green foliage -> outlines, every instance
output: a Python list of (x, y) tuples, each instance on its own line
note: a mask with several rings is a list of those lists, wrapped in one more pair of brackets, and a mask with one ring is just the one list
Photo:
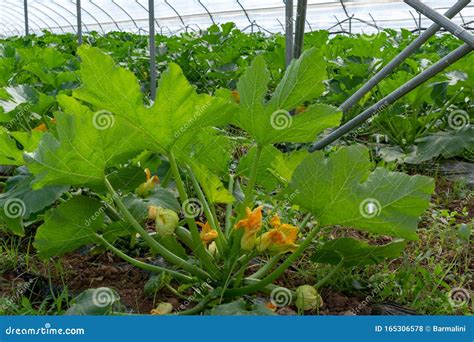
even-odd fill
[(240, 109), (236, 118), (236, 123), (245, 130), (262, 146), (280, 142), (309, 142), (314, 140), (318, 133), (322, 132), (324, 129), (338, 125), (341, 115), (336, 108), (318, 104), (311, 106), (302, 113), (292, 117), (289, 112), (298, 106), (319, 96), (324, 90), (323, 80), (325, 80), (325, 62), (321, 54), (315, 48), (305, 52), (301, 58), (292, 62), (268, 103), (265, 99), (268, 91), (267, 87), (270, 80), (270, 76), (264, 58), (257, 57), (240, 80), (237, 87), (239, 91), (241, 100)]
[(34, 245), (38, 252), (38, 255), (42, 258), (49, 258), (55, 256), (63, 255), (76, 249), (84, 245), (96, 242), (94, 233), (101, 228), (104, 221), (104, 210), (99, 201), (81, 196), (75, 197), (67, 202), (60, 205), (45, 214), (45, 223), (40, 226), (36, 234)]
[(422, 176), (409, 176), (405, 174), (388, 171), (382, 168), (377, 168), (372, 174), (368, 148), (361, 146), (344, 147), (326, 158), (322, 152), (317, 152), (306, 158), (295, 171), (290, 184), (286, 192), (290, 197), (293, 193), (294, 202), (315, 215), (321, 226), (342, 225), (375, 233), (410, 239), (417, 239), (416, 231), (418, 224), (418, 218), (429, 205), (431, 195), (434, 190), (434, 183), (432, 179)]
[(312, 257), (314, 262), (336, 265), (342, 263), (342, 266), (348, 267), (351, 266), (360, 266), (379, 263), (387, 258), (393, 259), (399, 257), (403, 251), (406, 245), (406, 241), (402, 240), (397, 241), (381, 246), (374, 246), (370, 245), (365, 242), (349, 238), (341, 238), (339, 239), (331, 240), (318, 249)]

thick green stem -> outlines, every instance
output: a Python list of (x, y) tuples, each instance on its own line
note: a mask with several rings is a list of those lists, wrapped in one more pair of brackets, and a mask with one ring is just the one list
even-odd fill
[(178, 311), (177, 315), (193, 315), (199, 313), (205, 309), (207, 305), (214, 297), (213, 293), (212, 292), (207, 295), (194, 307), (188, 310), (179, 312)]
[(214, 216), (208, 203), (204, 193), (200, 186), (198, 181), (191, 170), (188, 168), (188, 172), (194, 187), (199, 199), (202, 203), (205, 215), (212, 228), (218, 232), (218, 237), (216, 241), (217, 247), (219, 251), (220, 251), (222, 255), (226, 252), (227, 246), (227, 242), (225, 237)]
[(96, 233), (96, 237), (110, 250), (118, 256), (132, 265), (145, 270), (157, 273), (161, 273), (161, 272), (170, 274), (175, 279), (189, 283), (193, 283), (197, 281), (197, 278), (193, 278), (178, 272), (165, 268), (153, 265), (148, 264), (135, 259), (129, 256), (121, 251), (110, 243), (104, 238), (100, 235)]
[(341, 267), (342, 269), (343, 263), (344, 265), (344, 260), (341, 260), (326, 276), (317, 283), (314, 287), (318, 289), (319, 288), (323, 286)]
[[(214, 278), (218, 278), (219, 273), (218, 269), (213, 262), (212, 257), (208, 252), (202, 242), (200, 236), (198, 228), (195, 221), (193, 217), (188, 217), (187, 221), (191, 234), (193, 241), (194, 246), (193, 250), (196, 254), (196, 255), (202, 263), (205, 269), (211, 273)], [(180, 198), (183, 204), (188, 198), (184, 184), (182, 180), (176, 160), (173, 153), (169, 152), (168, 157), (172, 173), (175, 180)]]
[[(226, 206), (225, 228), (225, 233), (227, 237), (229, 237), (232, 230), (232, 220), (231, 220), (233, 208), (233, 203), (228, 203)], [(234, 184), (235, 178), (231, 175), (230, 174), (229, 181), (228, 190), (230, 194), (233, 194), (234, 188)]]
[(193, 242), (191, 234), (186, 228), (179, 226), (175, 229), (175, 233), (179, 240), (185, 244), (188, 248), (192, 249), (193, 247)]
[(115, 191), (109, 181), (105, 178), (105, 184), (108, 191), (112, 194), (115, 201), (118, 207), (122, 212), (125, 218), (132, 226), (136, 231), (144, 240), (152, 250), (159, 254), (169, 262), (202, 279), (203, 280), (207, 280), (210, 276), (204, 271), (196, 266), (189, 263), (176, 255), (170, 251), (160, 244), (148, 234), (144, 228), (140, 225), (129, 211), (125, 205)]
[(250, 276), (250, 278), (257, 279), (259, 279), (266, 275), (281, 259), (282, 256), (281, 255), (278, 255), (274, 256), (262, 267), (257, 271)]
[(300, 245), (295, 252), (290, 255), (284, 262), (271, 273), (257, 283), (240, 288), (234, 289), (230, 289), (225, 292), (225, 297), (232, 297), (245, 295), (250, 293), (259, 291), (279, 278), (301, 255), (312, 242), (313, 239), (320, 230), (320, 227), (314, 227), (309, 233), (304, 241)]

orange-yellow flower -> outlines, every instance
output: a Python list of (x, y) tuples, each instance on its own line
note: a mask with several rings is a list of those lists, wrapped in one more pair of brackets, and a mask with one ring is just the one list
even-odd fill
[(255, 246), (255, 241), (257, 234), (262, 228), (262, 211), (263, 207), (261, 205), (252, 211), (250, 208), (246, 207), (246, 218), (241, 220), (236, 224), (235, 228), (237, 229), (244, 228), (244, 233), (241, 240), (241, 248), (245, 250), (252, 250)]
[(270, 220), (270, 224), (273, 228), (268, 231), (260, 236), (257, 240), (257, 250), (261, 252), (266, 251), (272, 254), (278, 254), (285, 253), (290, 251), (294, 251), (297, 247), (296, 243), (298, 228), (289, 224), (282, 224), (280, 219), (277, 214)]
[[(45, 123), (41, 123), (41, 124), (34, 128), (32, 130), (36, 132), (45, 132), (49, 129), (48, 128)], [(51, 119), (51, 124), (56, 124), (56, 119), (54, 118)]]
[(141, 196), (143, 197), (147, 197), (151, 191), (155, 189), (155, 186), (159, 183), (159, 179), (158, 176), (151, 176), (151, 172), (147, 167), (145, 170), (146, 178), (146, 182), (140, 185), (137, 190), (136, 193)]
[(237, 103), (240, 103), (240, 94), (237, 90), (233, 90), (231, 93), (232, 96)]
[(201, 228), (200, 237), (202, 242), (206, 245), (214, 240), (218, 237), (218, 232), (210, 226), (209, 221), (204, 224), (200, 222), (196, 222)]

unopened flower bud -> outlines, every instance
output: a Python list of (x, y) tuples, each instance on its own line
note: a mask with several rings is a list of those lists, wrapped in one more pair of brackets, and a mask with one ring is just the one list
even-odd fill
[(173, 234), (178, 224), (179, 220), (177, 213), (172, 210), (168, 209), (163, 209), (165, 208), (151, 206), (148, 211), (148, 215), (149, 219), (155, 219), (155, 228), (157, 232), (160, 236), (168, 236)]
[(304, 285), (297, 288), (296, 293), (296, 299), (295, 303), (298, 308), (302, 310), (310, 310), (318, 308), (323, 305), (323, 301), (317, 290), (312, 286), (308, 285)]

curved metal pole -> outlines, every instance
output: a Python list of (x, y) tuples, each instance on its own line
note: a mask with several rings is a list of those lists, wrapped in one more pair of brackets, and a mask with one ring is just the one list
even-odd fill
[(240, 7), (244, 13), (247, 19), (252, 26), (254, 25), (254, 23), (250, 18), (248, 13), (244, 7), (240, 2), (239, 0), (236, 0), (237, 3)]
[[(36, 17), (39, 21), (43, 22), (46, 27), (42, 27), (36, 23), (35, 23), (39, 28), (40, 31), (47, 28), (51, 31), (53, 30), (51, 28), (44, 20), (33, 13), (29, 13), (28, 11), (28, 22), (33, 22), (33, 20), (31, 20), (31, 17)], [(8, 3), (8, 4), (13, 6), (13, 7), (9, 7), (11, 10), (19, 14), (21, 18), (21, 16), (25, 13), (21, 13), (21, 11), (17, 11), (15, 10), (16, 4), (14, 3), (12, 3), (8, 0), (3, 0), (3, 2)]]
[(186, 25), (183, 19), (177, 10), (170, 4), (169, 3), (167, 0), (164, 0), (164, 1), (176, 14), (180, 20), (184, 28), (185, 26), (186, 28)]
[[(18, 20), (18, 22), (22, 22), (23, 20), (24, 19), (22, 13), (18, 14), (18, 12), (14, 11), (14, 9), (1, 3), (0, 2), (0, 6), (4, 6), (4, 7), (3, 11), (10, 14), (10, 15)], [(39, 31), (41, 31), (42, 28), (36, 21), (29, 19), (29, 23), (30, 22), (37, 26)]]
[[(103, 33), (104, 35), (105, 33), (105, 31), (102, 26), (100, 22), (88, 11), (81, 5), (81, 11), (85, 12), (87, 14), (96, 21), (96, 22)], [(101, 8), (96, 5), (90, 0), (89, 2), (96, 7), (97, 7), (103, 12), (107, 15), (108, 15), (106, 11), (105, 13)], [(74, 2), (72, 0), (71, 1), (74, 5)], [(114, 21), (113, 21), (114, 23), (116, 22)]]
[[(52, 33), (52, 28), (50, 27), (48, 23), (41, 18), (35, 14), (28, 11), (28, 5), (27, 0), (24, 2), (26, 5), (23, 15), (24, 13), (25, 19), (25, 29), (27, 28), (26, 26), (28, 26), (28, 31), (29, 29), (29, 24), (27, 25), (31, 20), (30, 17), (35, 17), (45, 25), (45, 27), (42, 27), (38, 25), (36, 25), (40, 27), (40, 31), (41, 30), (48, 28)], [(16, 4), (6, 0), (3, 1), (11, 5), (16, 6)], [(19, 13), (21, 16), (21, 12), (16, 12)], [(26, 32), (25, 30), (25, 33), (27, 36)], [(14, 10), (13, 8), (10, 9)]]
[(198, 0), (198, 2), (205, 10), (209, 16), (213, 24), (215, 25), (216, 23), (211, 13), (208, 9), (202, 2), (201, 0)]
[[(140, 6), (148, 13), (149, 13), (148, 10), (148, 8), (143, 5), (137, 0), (134, 1)], [(155, 17), (154, 20), (154, 21), (157, 27), (161, 30), (161, 27)]]
[[(53, 4), (61, 8), (71, 14), (73, 18), (76, 18), (77, 14), (71, 11), (66, 7), (65, 7), (62, 5), (53, 1)], [(90, 31), (85, 23), (83, 23), (83, 25), (86, 29), (89, 33)], [(72, 1), (71, 2), (74, 4)]]
[[(116, 22), (110, 14), (104, 10), (99, 6), (95, 4), (92, 0), (89, 0), (89, 2), (109, 17), (110, 19), (115, 25), (120, 32), (122, 32), (122, 31)], [(88, 13), (90, 16), (90, 13), (89, 12), (85, 12)], [(105, 33), (103, 29), (101, 30)], [(98, 22), (97, 19), (96, 21)], [(102, 29), (102, 26), (101, 27)]]
[(76, 32), (76, 28), (67, 18), (57, 11), (49, 6), (43, 3), (37, 3), (35, 4), (40, 5), (44, 7), (48, 10), (54, 13), (60, 17), (69, 24), (69, 28), (70, 26), (74, 31), (75, 34)]
[[(8, 19), (4, 17), (3, 16), (1, 20), (6, 22), (9, 26), (9, 27), (3, 26), (2, 27), (4, 33), (7, 34), (9, 33), (10, 34), (6, 36), (20, 36), (22, 31), (17, 28), (17, 22), (15, 22), (11, 21), (8, 17)], [(11, 26), (13, 29), (14, 27), (14, 30), (10, 29)]]
[(115, 0), (112, 0), (112, 3), (121, 9), (131, 20), (139, 32), (141, 29), (136, 23), (132, 16), (122, 7), (116, 3), (115, 4)]
[(37, 8), (33, 6), (33, 3), (32, 3), (28, 6), (31, 8), (35, 9), (46, 16), (47, 17), (53, 22), (57, 25), (57, 27), (63, 32), (61, 33), (65, 33), (65, 32), (62, 25), (61, 25), (53, 18), (48, 14), (42, 10)]

